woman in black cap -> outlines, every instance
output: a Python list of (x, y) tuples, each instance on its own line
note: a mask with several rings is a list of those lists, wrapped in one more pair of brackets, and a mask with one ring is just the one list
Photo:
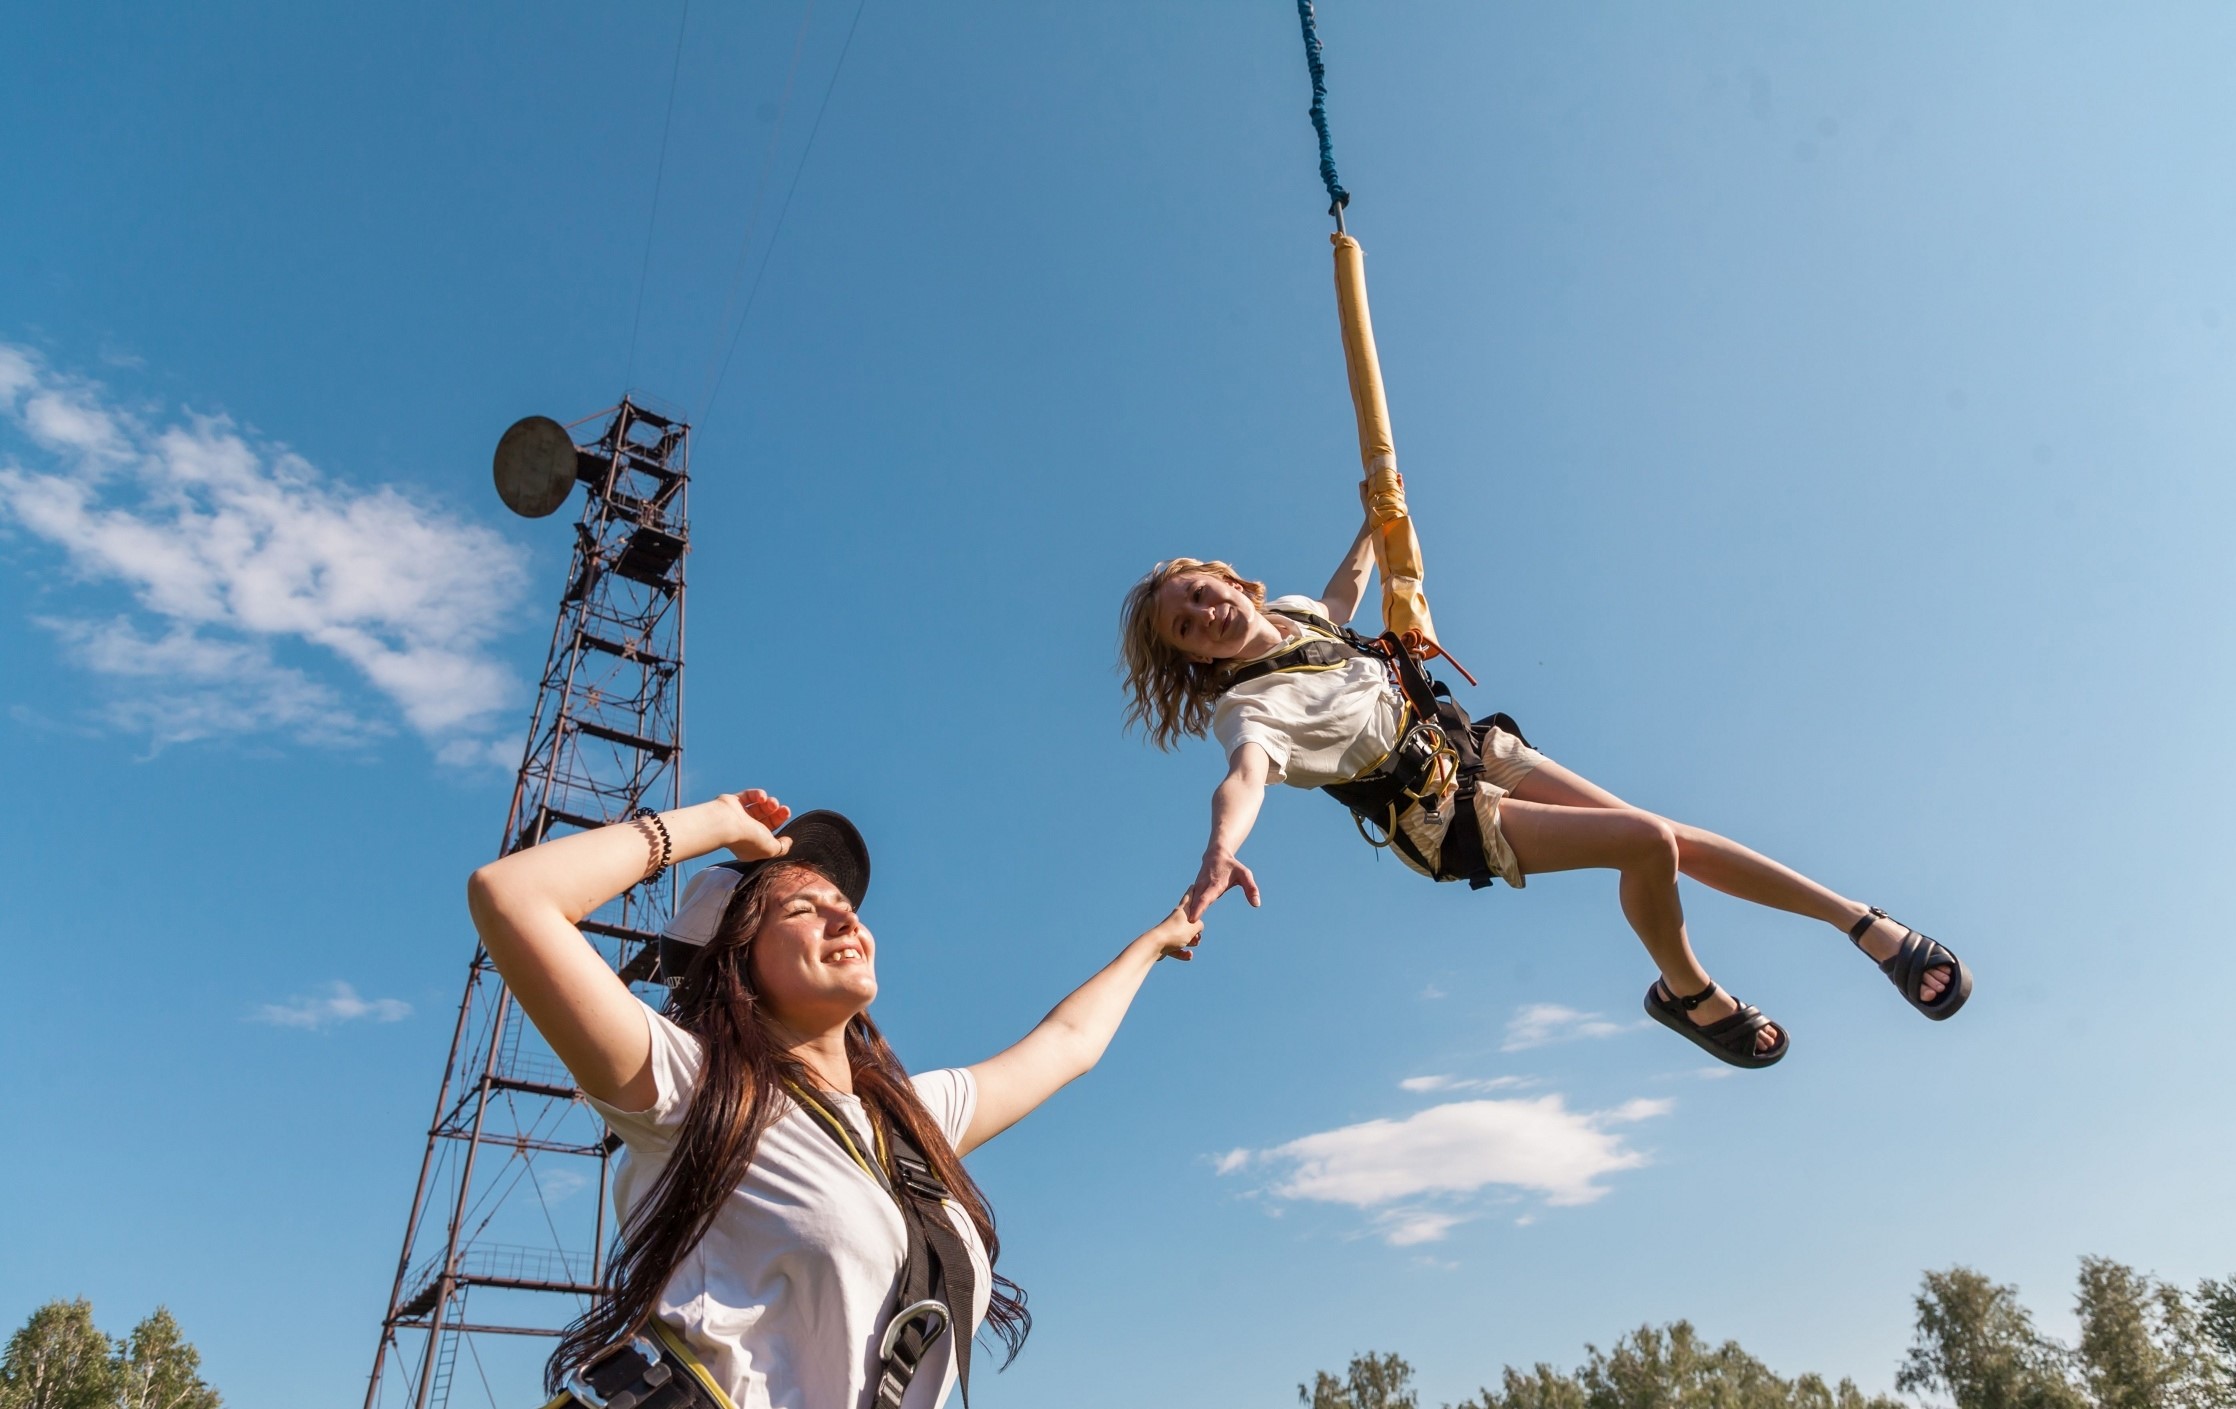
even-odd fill
[[(555, 1403), (647, 1409), (753, 1409), (773, 1405), (935, 1409), (959, 1378), (967, 1391), (970, 1341), (983, 1320), (1013, 1356), (1030, 1326), (1021, 1290), (992, 1271), (999, 1248), (988, 1204), (959, 1161), (1097, 1062), (1152, 964), (1164, 957), (1188, 958), (1201, 929), (1176, 911), (1139, 937), (1010, 1048), (970, 1068), (907, 1075), (866, 1012), (877, 993), (876, 942), (856, 913), (869, 880), (869, 856), (855, 827), (832, 811), (800, 815), (757, 790), (546, 842), (480, 868), (468, 887), (475, 926), (512, 993), (626, 1148), (614, 1186), (621, 1231), (605, 1297), (571, 1327), (546, 1369)], [(599, 906), (672, 862), (727, 848), (736, 858), (695, 874), (661, 942), (663, 974), (673, 990), (665, 1015), (636, 1000), (576, 926)]]

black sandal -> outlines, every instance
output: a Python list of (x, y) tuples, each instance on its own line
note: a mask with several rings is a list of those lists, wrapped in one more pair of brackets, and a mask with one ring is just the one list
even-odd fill
[[(1721, 991), (1713, 981), (1702, 992), (1680, 998), (1659, 979), (1649, 989), (1645, 999), (1645, 1008), (1650, 1017), (1730, 1065), (1757, 1070), (1775, 1064), (1787, 1054), (1790, 1044), (1786, 1030), (1751, 1005), (1740, 1004), (1734, 1014), (1705, 1025), (1694, 1024), (1687, 1015)], [(1756, 1051), (1757, 1036), (1765, 1027), (1778, 1026), (1777, 1042), (1766, 1052)]]
[[(1955, 1014), (1965, 1004), (1972, 990), (1972, 977), (1967, 967), (1943, 944), (1892, 919), (1885, 911), (1874, 906), (1848, 932), (1852, 942), (1862, 949), (1862, 938), (1874, 922), (1882, 918), (1905, 929), (1894, 956), (1877, 963), (1912, 1007), (1931, 1020), (1942, 1021)], [(1921, 1000), (1924, 983), (1933, 967), (1947, 966), (1951, 971), (1949, 982), (1938, 997), (1930, 1002)]]

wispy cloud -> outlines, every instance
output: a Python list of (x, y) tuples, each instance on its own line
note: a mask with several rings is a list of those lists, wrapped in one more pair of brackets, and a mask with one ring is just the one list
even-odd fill
[(260, 1005), (252, 1020), (271, 1025), (313, 1030), (339, 1023), (362, 1020), (390, 1023), (400, 1021), (409, 1016), (412, 1010), (409, 1003), (393, 998), (363, 999), (349, 983), (336, 981), (321, 995), (296, 997), (282, 1003)]
[(1492, 1091), (1518, 1088), (1533, 1084), (1534, 1078), (1512, 1075), (1507, 1075), (1489, 1078), (1462, 1078), (1446, 1074), (1438, 1074), (1405, 1078), (1399, 1082), (1400, 1089), (1415, 1093), (1484, 1093)]
[(1622, 1127), (1665, 1114), (1673, 1107), (1669, 1100), (1633, 1100), (1603, 1111), (1570, 1111), (1561, 1095), (1530, 1098), (1482, 1099), (1439, 1104), (1402, 1119), (1378, 1119), (1314, 1134), (1261, 1151), (1234, 1150), (1216, 1163), (1221, 1174), (1258, 1166), (1283, 1170), (1263, 1192), (1276, 1199), (1345, 1205), (1369, 1213), (1371, 1230), (1394, 1247), (1439, 1241), (1458, 1225), (1476, 1217), (1485, 1199), (1537, 1198), (1546, 1206), (1578, 1206), (1596, 1201), (1607, 1193), (1606, 1176), (1645, 1165), (1647, 1156), (1629, 1144)]
[(1722, 1080), (1737, 1075), (1740, 1069), (1728, 1066), (1701, 1066), (1679, 1071), (1660, 1074), (1655, 1079), (1663, 1081), (1696, 1080)]
[(1557, 1004), (1541, 1003), (1522, 1006), (1508, 1022), (1501, 1051), (1514, 1052), (1572, 1040), (1611, 1037), (1643, 1025), (1616, 1023), (1595, 1012), (1585, 1012)]
[(293, 451), (257, 439), (224, 416), (160, 412), (124, 404), (98, 382), (53, 370), (35, 352), (0, 342), (0, 424), (17, 443), (0, 449), (0, 522), (59, 548), (80, 582), (122, 586), (132, 609), (40, 616), (72, 661), (101, 678), (112, 696), (107, 721), (163, 745), (222, 735), (281, 735), (312, 743), (348, 742), (391, 731), (397, 717), (448, 758), (482, 757), (493, 716), (513, 699), (515, 681), (487, 648), (510, 624), (525, 581), (519, 554), (496, 534), (388, 486), (363, 490), (329, 478)]

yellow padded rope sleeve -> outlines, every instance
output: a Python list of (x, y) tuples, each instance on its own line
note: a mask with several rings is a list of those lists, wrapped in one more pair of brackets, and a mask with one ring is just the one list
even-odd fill
[(1424, 570), (1418, 538), (1408, 512), (1397, 464), (1388, 410), (1369, 313), (1361, 246), (1345, 233), (1332, 234), (1337, 300), (1345, 360), (1357, 426), (1362, 467), (1367, 481), (1367, 511), (1375, 528), (1374, 549), (1382, 581), (1384, 625), (1425, 656), (1441, 654), (1423, 585)]

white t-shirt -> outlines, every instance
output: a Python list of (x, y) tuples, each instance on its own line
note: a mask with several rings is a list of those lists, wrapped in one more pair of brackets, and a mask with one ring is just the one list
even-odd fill
[[(785, 1112), (764, 1132), (743, 1183), (725, 1201), (704, 1239), (679, 1265), (662, 1293), (656, 1314), (693, 1348), (738, 1409), (826, 1409), (869, 1405), (878, 1369), (876, 1347), (891, 1313), (906, 1249), (905, 1226), (892, 1198), (811, 1115), (777, 1092)], [(614, 1206), (623, 1221), (654, 1185), (669, 1156), (703, 1066), (698, 1039), (647, 1006), (657, 1098), (645, 1112), (624, 1112), (590, 1099), (625, 1146), (614, 1181)], [(912, 1077), (924, 1105), (952, 1143), (960, 1143), (978, 1098), (971, 1075), (951, 1068)], [(902, 1409), (938, 1409), (955, 1382), (952, 1333), (936, 1341), (909, 1387)], [(973, 1334), (986, 1313), (992, 1281), (981, 1240), (967, 1215), (951, 1201), (946, 1210), (969, 1251), (975, 1272), (976, 1296), (968, 1330), (958, 1327), (953, 1334)], [(823, 1097), (869, 1147), (868, 1123), (860, 1099), (828, 1092)]]
[[(1395, 747), (1403, 725), (1404, 702), (1386, 661), (1364, 654), (1331, 669), (1276, 672), (1240, 684), (1223, 695), (1215, 705), (1211, 728), (1229, 760), (1243, 743), (1256, 743), (1271, 761), (1269, 781), (1308, 789), (1350, 780), (1376, 767)], [(1267, 602), (1268, 611), (1284, 608), (1327, 616), (1324, 604), (1304, 596), (1286, 596)], [(1282, 649), (1294, 644), (1294, 637), (1284, 637)]]

